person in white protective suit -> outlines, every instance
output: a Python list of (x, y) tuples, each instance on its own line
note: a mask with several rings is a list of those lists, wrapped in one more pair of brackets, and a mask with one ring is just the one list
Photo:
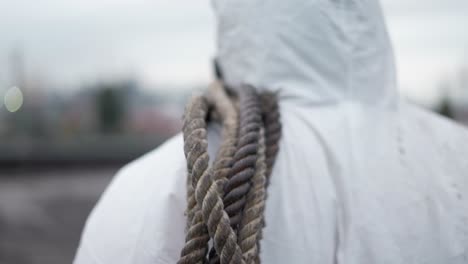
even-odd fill
[[(236, 87), (243, 83), (278, 92), (282, 127), (282, 136), (268, 191), (260, 256), (263, 263), (374, 264), (378, 263), (405, 264), (413, 263), (442, 264), (468, 263), (468, 132), (460, 126), (442, 117), (401, 101), (398, 97), (393, 54), (378, 0), (215, 0), (213, 4), (218, 21), (218, 45), (217, 56), (227, 85)], [(177, 135), (157, 149), (126, 166), (118, 173), (92, 212), (86, 224), (75, 260), (76, 264), (130, 263), (167, 264), (177, 262), (184, 244), (186, 196), (186, 165), (182, 135)], [(210, 156), (214, 156), (219, 142), (219, 128), (211, 126), (208, 135)]]

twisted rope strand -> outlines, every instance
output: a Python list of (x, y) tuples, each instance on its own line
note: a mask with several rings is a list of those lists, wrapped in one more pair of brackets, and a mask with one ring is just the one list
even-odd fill
[[(230, 226), (228, 216), (224, 210), (224, 205), (222, 199), (222, 189), (221, 180), (215, 181), (213, 175), (213, 171), (208, 168), (209, 159), (207, 154), (206, 135), (206, 123), (200, 121), (202, 115), (205, 119), (207, 115), (207, 101), (198, 99), (192, 102), (187, 110), (192, 112), (186, 113), (186, 117), (183, 129), (186, 142), (184, 146), (188, 165), (188, 170), (191, 171), (191, 182), (194, 192), (196, 203), (195, 210), (191, 224), (187, 233), (187, 241), (181, 255), (180, 263), (201, 263), (205, 262), (207, 243), (212, 236), (217, 253), (220, 252), (221, 264), (237, 264), (244, 263), (242, 257), (241, 251), (236, 242), (237, 237), (234, 231)], [(207, 227), (209, 236), (200, 236), (199, 232)], [(196, 103), (200, 101), (205, 101), (204, 104)], [(200, 128), (203, 123), (203, 129)]]
[[(233, 156), (236, 150), (237, 140), (238, 120), (237, 111), (235, 117), (227, 124), (236, 122), (235, 128), (228, 133), (236, 136), (231, 137), (236, 140), (226, 143), (229, 145), (224, 150), (222, 145), (218, 153), (226, 153), (229, 158), (227, 159), (219, 159), (219, 166), (215, 165), (216, 169), (222, 167), (219, 175), (215, 175), (216, 181), (216, 186), (211, 186), (206, 195), (206, 198), (203, 205), (208, 204), (203, 210), (207, 218), (205, 219), (209, 228), (210, 234), (213, 239), (213, 245), (215, 249), (211, 252), (210, 256), (216, 256), (217, 262), (223, 263), (244, 263), (240, 248), (237, 243), (237, 235), (232, 227), (231, 229), (229, 217), (226, 213), (224, 203), (221, 197), (223, 196), (223, 189), (226, 181), (226, 177), (230, 171), (233, 161)], [(209, 214), (208, 210), (210, 207), (212, 211), (210, 216)], [(216, 224), (218, 228), (211, 230), (211, 229)], [(207, 191), (200, 188), (200, 193)], [(234, 108), (232, 102), (230, 107)], [(218, 256), (214, 253), (219, 253), (219, 258)], [(217, 195), (212, 194), (217, 192)], [(226, 94), (226, 99), (228, 99)]]
[[(218, 82), (209, 87), (208, 92), (203, 96), (194, 97), (187, 106), (183, 125), (184, 151), (187, 161), (187, 228), (186, 241), (178, 264), (207, 264), (208, 241), (212, 238), (213, 244), (208, 263), (234, 264), (259, 263), (260, 241), (264, 224), (264, 212), (266, 197), (266, 189), (278, 149), (278, 144), (281, 134), (281, 127), (276, 94), (266, 93), (259, 96), (253, 87), (247, 86), (241, 88), (238, 93), (239, 109), (234, 108), (233, 100), (229, 98)], [(209, 167), (208, 147), (206, 125), (208, 114), (218, 119), (223, 123), (222, 140), (213, 165)]]
[[(221, 85), (218, 83), (215, 85), (211, 86), (207, 94), (208, 99), (215, 107), (216, 116), (220, 118), (223, 123), (222, 142), (218, 151), (214, 165), (214, 179), (219, 182), (220, 186), (224, 186), (229, 172), (232, 166), (238, 138), (238, 113), (233, 103), (230, 99)], [(209, 259), (211, 260), (215, 259), (215, 263), (219, 263), (219, 258), (214, 247), (212, 247), (209, 254)], [(220, 192), (223, 196), (223, 190), (221, 187)]]
[(266, 158), (267, 170), (266, 176), (267, 178), (267, 185), (268, 183), (279, 148), (279, 141), (281, 137), (281, 131), (282, 127), (280, 121), (280, 115), (278, 101), (276, 93), (266, 92), (261, 94), (262, 110), (262, 116), (265, 129)]
[(204, 97), (193, 97), (187, 106), (184, 118), (183, 130), (184, 144), (184, 150), (187, 161), (188, 176), (187, 191), (188, 206), (187, 211), (187, 229), (186, 242), (181, 252), (181, 257), (177, 264), (194, 264), (192, 263), (202, 264), (206, 262), (206, 255), (208, 248), (209, 235), (206, 226), (203, 222), (202, 215), (197, 209), (198, 205), (193, 202), (195, 199), (195, 187), (201, 178), (210, 173), (208, 168), (209, 158), (207, 151), (206, 124), (205, 120), (208, 113), (208, 104)]
[[(249, 86), (242, 86), (238, 93), (239, 103), (239, 137), (234, 156), (234, 163), (230, 171), (228, 180), (224, 186), (224, 196), (223, 200), (226, 212), (230, 218), (230, 225), (237, 234), (237, 228), (241, 218), (242, 213), (246, 200), (246, 195), (250, 188), (250, 180), (253, 176), (255, 172), (256, 153), (258, 146), (258, 132), (261, 126), (261, 116), (259, 102), (259, 98), (253, 87)], [(215, 264), (220, 263), (218, 256), (211, 251), (209, 257), (209, 264)]]
[(214, 109), (219, 115), (223, 124), (222, 141), (217, 153), (214, 163), (214, 174), (215, 180), (226, 180), (229, 171), (232, 166), (238, 138), (238, 113), (228, 96), (222, 87), (220, 83), (216, 83), (210, 87), (206, 97), (210, 104), (214, 105)]
[[(242, 227), (239, 227), (239, 232), (238, 243), (241, 247), (246, 263), (260, 263), (259, 255), (260, 247), (259, 242), (262, 236), (261, 229), (264, 225), (263, 213), (266, 196), (266, 177), (267, 173), (271, 173), (271, 169), (277, 150), (277, 141), (279, 138), (277, 128), (281, 128), (279, 125), (279, 115), (278, 106), (276, 102), (276, 94), (263, 94), (260, 99), (262, 103), (262, 117), (267, 116), (266, 120), (271, 123), (269, 130), (271, 148), (269, 157), (270, 167), (266, 167), (266, 158), (258, 157), (257, 164), (264, 164), (257, 169), (256, 173), (264, 174), (264, 178), (260, 176), (255, 180), (250, 181), (250, 185), (257, 185), (249, 190), (254, 189), (258, 196), (253, 196), (245, 195), (249, 205), (245, 204), (245, 209), (243, 210), (244, 216), (241, 221)], [(249, 166), (249, 162), (255, 162), (255, 157), (251, 160), (247, 159), (234, 166), (231, 174), (236, 173)], [(238, 147), (237, 158), (253, 149)], [(209, 264), (216, 264), (220, 261), (210, 251)], [(249, 124), (243, 127), (244, 131), (248, 131), (256, 128), (256, 124)], [(240, 177), (237, 182), (235, 178), (230, 179), (230, 183), (239, 185)], [(240, 189), (236, 195), (241, 195), (246, 189)], [(242, 200), (235, 205), (242, 207)], [(262, 149), (263, 155), (265, 155), (266, 149)], [(229, 199), (228, 193), (223, 199)], [(247, 109), (241, 106), (240, 109)], [(263, 125), (260, 120), (259, 125)], [(233, 224), (232, 217), (231, 224)], [(263, 145), (265, 144), (263, 139)]]
[(261, 125), (261, 115), (259, 98), (254, 88), (250, 86), (243, 86), (239, 93), (239, 111), (240, 121), (239, 139), (236, 152), (234, 156), (234, 162), (230, 174), (231, 176), (228, 180), (225, 186), (225, 195), (223, 200), (225, 204), (225, 210), (229, 216), (231, 225), (236, 231), (240, 222), (243, 208), (245, 207), (246, 200), (246, 196), (251, 186), (250, 180), (255, 175), (255, 166), (257, 158), (259, 132)]
[(239, 244), (243, 253), (243, 257), (247, 264), (254, 263), (259, 252), (258, 247), (258, 243), (263, 222), (263, 216), (265, 205), (266, 189), (266, 170), (267, 172), (265, 154), (266, 149), (265, 142), (264, 131), (263, 127), (260, 131), (258, 154), (258, 158), (256, 162), (256, 171), (254, 176), (251, 181), (252, 182), (252, 186), (247, 195), (247, 200), (244, 212), (239, 228), (238, 244)]
[[(281, 137), (281, 128), (279, 107), (276, 93), (266, 92), (261, 95), (262, 109), (262, 117), (264, 126), (265, 138), (265, 145), (266, 149), (265, 154), (266, 171), (265, 176), (265, 192), (263, 198), (266, 204), (267, 194), (266, 189), (267, 189), (270, 179), (273, 167), (279, 148), (279, 141)], [(263, 236), (263, 228), (266, 224), (265, 219), (262, 214), (262, 222), (257, 235), (257, 251), (255, 256), (253, 256), (253, 263), (259, 264), (261, 262), (259, 254), (260, 252), (260, 241)], [(262, 211), (266, 210), (263, 207)]]

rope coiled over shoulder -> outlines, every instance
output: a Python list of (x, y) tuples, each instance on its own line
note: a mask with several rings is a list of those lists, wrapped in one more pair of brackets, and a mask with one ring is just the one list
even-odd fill
[[(186, 108), (183, 127), (184, 141), (184, 151), (187, 161), (187, 224), (186, 241), (178, 264), (191, 263), (216, 263), (227, 264), (260, 263), (259, 254), (259, 243), (264, 222), (263, 215), (266, 197), (267, 180), (271, 172), (278, 149), (278, 142), (280, 138), (279, 112), (275, 94), (267, 93), (260, 94), (251, 86), (241, 86), (231, 98), (217, 81), (203, 95), (193, 97)], [(223, 126), (221, 143), (212, 165), (208, 155), (207, 124), (208, 117), (215, 117)], [(211, 243), (212, 247), (208, 260), (208, 250)]]

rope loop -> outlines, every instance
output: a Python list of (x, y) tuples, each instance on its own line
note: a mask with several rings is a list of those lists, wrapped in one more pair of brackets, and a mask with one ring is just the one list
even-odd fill
[[(184, 153), (187, 161), (187, 227), (185, 243), (178, 264), (209, 263), (232, 264), (241, 264), (260, 263), (260, 242), (264, 225), (264, 213), (266, 197), (266, 190), (278, 150), (278, 145), (281, 135), (280, 117), (276, 94), (266, 92), (258, 94), (255, 88), (246, 84), (228, 95), (220, 82), (212, 83), (203, 95), (192, 97), (186, 107), (183, 122)], [(208, 121), (222, 123), (221, 143), (211, 166), (208, 152), (207, 125)]]

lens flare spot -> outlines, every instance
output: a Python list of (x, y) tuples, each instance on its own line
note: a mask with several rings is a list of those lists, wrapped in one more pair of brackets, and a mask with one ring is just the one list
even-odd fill
[(15, 112), (19, 110), (23, 104), (23, 94), (21, 90), (17, 87), (13, 87), (9, 88), (6, 92), (4, 96), (4, 104), (6, 108), (9, 112)]

